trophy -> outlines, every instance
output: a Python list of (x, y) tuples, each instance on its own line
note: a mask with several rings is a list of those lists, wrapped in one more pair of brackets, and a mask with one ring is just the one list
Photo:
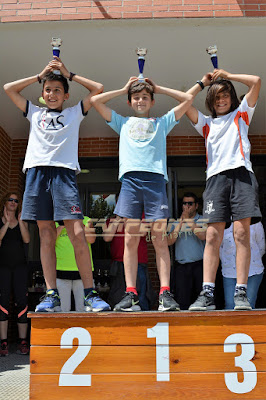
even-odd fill
[(217, 69), (218, 67), (218, 60), (216, 52), (217, 54), (217, 46), (215, 45), (212, 46), (209, 46), (206, 50), (209, 55), (211, 56), (211, 60), (214, 68)]
[[(62, 42), (61, 38), (54, 38), (53, 36), (51, 43), (51, 44), (53, 48), (53, 56), (55, 56), (59, 57), (60, 55), (60, 47), (62, 44)], [(57, 75), (60, 75), (60, 71), (56, 70), (53, 70), (53, 73)]]
[(138, 80), (141, 82), (145, 82), (145, 80), (143, 74), (144, 67), (145, 61), (145, 57), (147, 53), (147, 49), (145, 48), (138, 48), (136, 49), (136, 53), (138, 56), (138, 63), (139, 69), (140, 75), (139, 73)]

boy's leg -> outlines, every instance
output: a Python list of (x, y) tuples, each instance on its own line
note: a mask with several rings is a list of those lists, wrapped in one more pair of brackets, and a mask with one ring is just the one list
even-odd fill
[(40, 240), (40, 255), (43, 271), (44, 277), (46, 284), (47, 290), (56, 288), (56, 255), (55, 251), (56, 233), (56, 229), (54, 221), (41, 221), (37, 221), (39, 230)]
[(234, 222), (234, 238), (236, 246), (236, 259), (237, 281), (234, 297), (235, 306), (234, 309), (237, 310), (251, 310), (252, 308), (249, 302), (247, 295), (247, 286), (251, 255), (250, 246), (250, 224), (251, 218), (245, 218)]
[(61, 311), (61, 307), (59, 294), (56, 288), (56, 255), (55, 251), (56, 233), (56, 229), (54, 221), (42, 220), (37, 220), (39, 230), (40, 240), (40, 255), (44, 277), (46, 284), (47, 290), (45, 296), (41, 298), (41, 302), (36, 307), (35, 312), (54, 312)]
[(136, 288), (138, 265), (138, 248), (140, 237), (140, 220), (136, 219), (127, 219), (125, 223), (124, 253), (124, 266), (126, 286), (126, 294), (119, 303), (114, 306), (114, 311), (140, 311), (139, 300), (137, 294)]
[(247, 284), (250, 265), (251, 252), (250, 247), (250, 218), (247, 218), (234, 222), (234, 237), (236, 248), (236, 260), (237, 280), (237, 284)]
[(220, 246), (222, 242), (226, 222), (217, 222), (215, 223), (209, 223), (206, 234), (206, 243), (204, 251), (203, 262), (203, 290), (198, 297), (198, 298), (189, 308), (190, 311), (201, 311), (212, 310), (216, 308), (214, 302), (214, 294), (215, 282), (217, 271), (219, 264), (219, 252)]
[(83, 284), (85, 288), (93, 288), (93, 282), (92, 269), (89, 250), (87, 242), (85, 237), (83, 221), (80, 219), (73, 219), (69, 220), (64, 220), (64, 224), (66, 228), (69, 238), (73, 246), (75, 254), (76, 261)]
[(206, 235), (206, 243), (204, 251), (203, 262), (204, 267), (203, 268), (203, 283), (206, 282), (215, 283), (216, 275), (219, 264), (219, 251), (221, 243), (222, 243), (225, 226), (225, 222), (220, 222), (218, 223), (213, 223), (208, 225)]
[(136, 288), (137, 275), (138, 267), (138, 249), (140, 238), (139, 234), (140, 228), (140, 221), (136, 219), (128, 219), (125, 224), (125, 228), (124, 255), (123, 259), (124, 261), (124, 267), (125, 273), (126, 287), (131, 287)]
[(109, 311), (110, 307), (107, 303), (100, 298), (98, 294), (94, 289), (92, 270), (89, 248), (85, 237), (83, 221), (80, 219), (74, 219), (70, 220), (64, 220), (64, 224), (66, 228), (69, 238), (74, 248), (75, 255), (76, 261), (79, 271), (84, 287), (84, 301), (85, 311), (91, 311), (95, 312), (104, 311)]

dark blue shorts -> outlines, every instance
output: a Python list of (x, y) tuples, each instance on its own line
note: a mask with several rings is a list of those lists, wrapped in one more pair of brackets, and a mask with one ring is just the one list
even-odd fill
[(121, 189), (117, 204), (114, 212), (117, 216), (133, 219), (141, 219), (144, 210), (145, 218), (154, 221), (161, 219), (168, 219), (168, 202), (166, 192), (166, 184), (163, 175), (155, 173), (134, 171), (126, 173), (123, 178)]
[(53, 220), (58, 221), (72, 219), (83, 219), (83, 214), (81, 208), (79, 195), (77, 185), (75, 171), (67, 168), (59, 167), (40, 166), (28, 169), (26, 177), (26, 183), (22, 207), (22, 220), (31, 221), (46, 220), (50, 221)]

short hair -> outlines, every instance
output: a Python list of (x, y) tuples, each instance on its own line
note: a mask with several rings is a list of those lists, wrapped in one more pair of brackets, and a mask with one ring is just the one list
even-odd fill
[(141, 82), (137, 80), (130, 85), (128, 92), (128, 100), (131, 104), (131, 98), (132, 94), (136, 93), (140, 93), (141, 91), (145, 89), (150, 95), (152, 101), (154, 98), (154, 86), (149, 83), (145, 81), (146, 82)]
[(214, 109), (215, 100), (218, 93), (227, 92), (229, 92), (231, 99), (232, 104), (231, 105), (230, 112), (234, 111), (239, 105), (240, 103), (238, 98), (234, 87), (230, 80), (223, 79), (219, 79), (219, 80), (212, 82), (209, 87), (208, 90), (206, 98), (205, 104), (207, 108), (211, 113), (212, 117), (215, 118), (217, 117), (216, 113)]
[(0, 217), (3, 217), (4, 213), (4, 208), (6, 203), (11, 196), (12, 194), (17, 196), (19, 202), (16, 211), (15, 215), (18, 220), (18, 214), (20, 213), (21, 209), (21, 196), (15, 191), (10, 191), (3, 195), (0, 201)]
[(49, 81), (58, 81), (62, 83), (64, 89), (64, 93), (68, 93), (69, 91), (69, 85), (67, 80), (64, 76), (60, 74), (60, 75), (55, 74), (51, 72), (47, 74), (46, 74), (43, 79), (43, 89), (45, 84), (45, 83)]
[(196, 203), (200, 202), (198, 200), (198, 198), (195, 193), (191, 192), (185, 192), (182, 198), (183, 200), (185, 196), (186, 197), (192, 197), (194, 199), (195, 203)]

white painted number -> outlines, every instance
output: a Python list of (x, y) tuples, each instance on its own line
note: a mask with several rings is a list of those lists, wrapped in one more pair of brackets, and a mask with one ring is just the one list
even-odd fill
[(147, 328), (147, 338), (156, 338), (156, 365), (157, 381), (170, 381), (169, 366), (169, 323), (158, 323), (152, 328)]
[(60, 372), (59, 381), (59, 386), (91, 386), (91, 374), (78, 374), (74, 375), (73, 373), (80, 363), (85, 359), (91, 348), (91, 335), (86, 329), (77, 327), (67, 329), (62, 335), (61, 340), (61, 348), (73, 348), (73, 341), (76, 337), (79, 342), (77, 349), (73, 355), (66, 361), (62, 368)]
[(237, 372), (231, 373), (225, 373), (225, 382), (227, 387), (231, 392), (239, 394), (247, 393), (253, 390), (257, 383), (257, 375), (256, 368), (254, 364), (251, 360), (255, 354), (255, 350), (254, 343), (251, 337), (245, 334), (239, 333), (237, 334), (233, 334), (227, 337), (224, 343), (224, 352), (236, 352), (236, 345), (240, 343), (242, 350), (241, 355), (235, 358), (235, 366), (242, 368), (244, 376), (243, 382), (239, 382)]

